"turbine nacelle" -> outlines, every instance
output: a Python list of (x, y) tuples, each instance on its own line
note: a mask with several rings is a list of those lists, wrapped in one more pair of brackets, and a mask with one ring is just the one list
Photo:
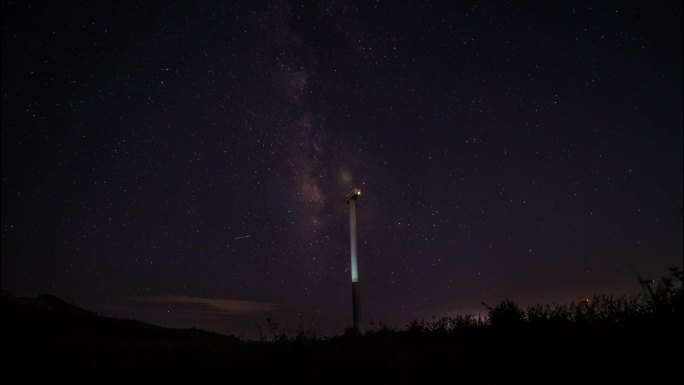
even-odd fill
[(361, 190), (357, 188), (355, 188), (347, 195), (346, 200), (347, 203), (352, 200), (357, 200), (361, 194)]

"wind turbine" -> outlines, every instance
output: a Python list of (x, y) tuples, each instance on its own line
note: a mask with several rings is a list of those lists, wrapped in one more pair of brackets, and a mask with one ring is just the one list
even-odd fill
[(359, 331), (360, 317), (359, 288), (359, 281), (357, 260), (356, 227), (356, 218), (355, 203), (361, 194), (361, 190), (355, 187), (347, 196), (346, 201), (350, 209), (350, 240), (351, 262), (352, 297), (353, 322), (353, 326), (355, 330)]

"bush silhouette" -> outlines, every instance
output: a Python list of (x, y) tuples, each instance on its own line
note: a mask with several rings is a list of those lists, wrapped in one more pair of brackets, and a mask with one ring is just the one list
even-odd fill
[(490, 324), (495, 327), (502, 328), (514, 328), (522, 326), (526, 321), (525, 311), (512, 301), (508, 300), (503, 300), (500, 304), (493, 308), (485, 303), (482, 303), (488, 311), (488, 316)]
[(684, 270), (674, 267), (670, 269), (670, 277), (662, 277), (654, 290), (648, 285), (646, 285), (647, 293), (647, 303), (653, 315), (663, 317), (682, 317), (684, 309), (684, 299), (683, 288)]

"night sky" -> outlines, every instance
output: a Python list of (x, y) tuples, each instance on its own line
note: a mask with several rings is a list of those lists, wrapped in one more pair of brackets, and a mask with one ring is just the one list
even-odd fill
[(658, 279), (671, 266), (682, 266), (682, 10), (680, 2), (413, 2), (179, 2), (60, 2), (2, 1), (2, 288), (24, 297), (46, 292), (103, 315), (137, 319), (172, 327), (196, 327), (252, 338), (268, 316), (290, 329), (308, 328), (330, 336), (352, 324), (347, 193), (355, 186), (364, 191), (357, 203), (358, 247), (363, 321), (403, 327), (411, 320), (485, 311), (480, 302), (494, 304), (507, 297), (521, 304), (568, 302), (597, 293), (629, 294), (641, 291), (636, 275)]

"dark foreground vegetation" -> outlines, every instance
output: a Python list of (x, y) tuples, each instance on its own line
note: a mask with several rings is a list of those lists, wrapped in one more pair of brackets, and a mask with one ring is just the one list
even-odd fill
[(100, 317), (48, 295), (42, 295), (35, 299), (19, 299), (5, 291), (2, 296), (3, 380), (15, 383), (34, 383), (47, 380), (52, 383), (180, 383), (243, 383), (316, 384), (343, 383), (413, 384), (436, 383), (468, 384), (489, 383), (568, 383), (643, 384), (680, 381), (682, 377), (682, 332), (683, 318), (682, 269), (671, 269), (670, 275), (653, 284), (644, 283), (644, 295), (635, 298), (596, 296), (588, 303), (536, 306), (524, 309), (509, 301), (488, 307), (488, 318), (483, 320), (466, 316), (410, 323), (403, 331), (380, 326), (361, 334), (348, 330), (344, 335), (328, 338), (315, 338), (303, 332), (289, 334), (272, 327), (263, 341), (242, 341), (235, 338), (198, 330), (173, 330), (133, 321)]

